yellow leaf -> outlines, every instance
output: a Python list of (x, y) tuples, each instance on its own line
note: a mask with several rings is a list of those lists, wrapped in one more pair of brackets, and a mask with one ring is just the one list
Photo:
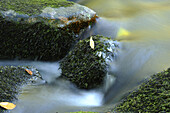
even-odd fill
[(33, 72), (29, 70), (25, 69), (25, 71), (31, 75), (33, 75)]
[(120, 28), (117, 34), (117, 37), (128, 36), (130, 35), (130, 31), (129, 33), (126, 29)]
[(7, 102), (0, 102), (0, 106), (8, 110), (14, 109), (16, 106), (15, 104)]
[(93, 50), (94, 48), (94, 42), (91, 36), (90, 39), (90, 46)]

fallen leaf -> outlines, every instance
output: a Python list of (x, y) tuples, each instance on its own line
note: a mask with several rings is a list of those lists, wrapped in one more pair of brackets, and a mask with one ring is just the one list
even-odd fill
[(94, 48), (94, 42), (91, 36), (90, 39), (90, 46), (93, 50)]
[(130, 35), (130, 31), (129, 33), (126, 29), (120, 28), (117, 34), (117, 37), (128, 36)]
[(31, 75), (33, 75), (33, 72), (29, 70), (25, 69), (25, 71)]
[(14, 109), (16, 106), (15, 104), (7, 102), (0, 102), (0, 106), (8, 110)]

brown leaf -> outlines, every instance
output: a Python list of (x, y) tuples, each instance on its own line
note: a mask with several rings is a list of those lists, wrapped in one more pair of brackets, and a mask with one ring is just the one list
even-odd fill
[(33, 72), (29, 70), (25, 69), (25, 71), (31, 75), (33, 75)]

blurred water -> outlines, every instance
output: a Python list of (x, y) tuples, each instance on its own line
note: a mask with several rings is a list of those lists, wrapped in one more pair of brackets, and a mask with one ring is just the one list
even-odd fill
[[(96, 34), (100, 34), (105, 36), (112, 37), (112, 38), (120, 41), (120, 49), (116, 61), (111, 63), (111, 68), (110, 73), (117, 75), (116, 81), (110, 88), (106, 93), (104, 97), (104, 103), (115, 103), (119, 101), (122, 97), (127, 92), (133, 89), (143, 80), (147, 77), (157, 72), (161, 71), (170, 67), (170, 7), (170, 1), (168, 0), (108, 0), (81, 0), (79, 3), (87, 6), (95, 10), (98, 14), (100, 18), (94, 27), (95, 28), (90, 31), (90, 35)], [(130, 32), (130, 35), (125, 37), (116, 37), (116, 34), (119, 28), (124, 28)]]
[(25, 86), (24, 85), (23, 90), (19, 96), (19, 100), (14, 103), (18, 106), (13, 110), (12, 109), (11, 113), (57, 113), (55, 112), (63, 113), (87, 108), (97, 106), (101, 106), (102, 102), (103, 94), (101, 90), (99, 89), (91, 90), (89, 91), (77, 89), (74, 85), (67, 81), (61, 79), (57, 79), (60, 75), (61, 74), (61, 70), (59, 68), (59, 63), (57, 62), (49, 62), (29, 61), (0, 61), (0, 65), (4, 65), (2, 66), (9, 65), (17, 66), (19, 65), (32, 66), (36, 67), (41, 74), (43, 79), (48, 83), (43, 83), (39, 85), (31, 85)]

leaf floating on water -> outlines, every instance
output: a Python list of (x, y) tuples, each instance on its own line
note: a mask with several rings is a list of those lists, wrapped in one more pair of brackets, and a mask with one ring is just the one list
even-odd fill
[(93, 50), (94, 48), (94, 42), (91, 36), (90, 39), (90, 46)]
[(117, 37), (128, 36), (130, 35), (130, 32), (125, 29), (121, 28), (120, 28), (117, 34)]
[(28, 74), (33, 75), (33, 72), (29, 70), (25, 69), (25, 70)]
[(0, 102), (0, 106), (8, 110), (14, 109), (16, 106), (15, 104), (7, 102)]

